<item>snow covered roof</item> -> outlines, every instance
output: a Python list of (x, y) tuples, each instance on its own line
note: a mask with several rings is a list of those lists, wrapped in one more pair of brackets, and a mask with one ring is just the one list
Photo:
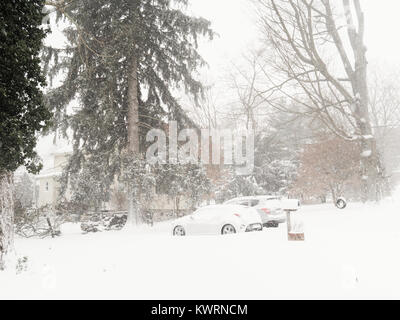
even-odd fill
[(228, 200), (230, 201), (234, 200), (239, 201), (253, 199), (273, 199), (280, 198), (279, 196), (271, 195), (258, 195), (256, 196), (251, 196), (239, 197), (232, 199)]
[(52, 169), (45, 170), (40, 173), (41, 174), (34, 176), (38, 179), (41, 179), (46, 178), (60, 176), (62, 174), (62, 170), (61, 172), (60, 168), (50, 168)]
[(69, 145), (67, 145), (62, 147), (56, 148), (49, 154), (52, 155), (60, 155), (71, 154), (72, 152), (73, 151), (71, 146)]

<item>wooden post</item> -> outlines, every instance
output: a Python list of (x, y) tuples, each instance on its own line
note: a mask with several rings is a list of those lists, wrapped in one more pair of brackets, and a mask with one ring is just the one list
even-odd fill
[[(284, 203), (283, 207), (285, 212), (286, 212), (287, 222), (287, 226), (288, 240), (291, 241), (305, 241), (305, 237), (303, 228), (303, 224), (296, 214), (299, 208), (299, 204), (298, 200), (288, 200)], [(295, 216), (292, 215), (296, 215), (295, 219), (291, 219)]]
[(285, 210), (286, 214), (287, 222), (287, 232), (289, 235), (291, 228), (291, 210)]
[(294, 212), (298, 211), (293, 210), (287, 211), (288, 221), (288, 240), (291, 241), (305, 241), (305, 238), (304, 231), (302, 227), (299, 228), (299, 223), (297, 220), (296, 224), (293, 224), (291, 218), (292, 214), (297, 214)]

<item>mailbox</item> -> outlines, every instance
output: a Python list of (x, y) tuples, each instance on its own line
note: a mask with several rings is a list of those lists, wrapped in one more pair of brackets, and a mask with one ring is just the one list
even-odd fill
[(300, 201), (296, 199), (287, 199), (282, 201), (282, 209), (286, 211), (295, 211), (299, 210), (300, 205)]

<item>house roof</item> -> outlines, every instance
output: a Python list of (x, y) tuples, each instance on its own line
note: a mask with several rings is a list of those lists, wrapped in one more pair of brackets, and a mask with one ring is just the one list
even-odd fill
[(72, 154), (73, 151), (71, 146), (69, 145), (67, 145), (60, 148), (57, 148), (50, 153), (50, 155), (63, 155)]
[(61, 176), (62, 172), (60, 168), (50, 168), (52, 169), (45, 170), (40, 173), (41, 174), (34, 176), (37, 178), (35, 179), (40, 179), (52, 177)]

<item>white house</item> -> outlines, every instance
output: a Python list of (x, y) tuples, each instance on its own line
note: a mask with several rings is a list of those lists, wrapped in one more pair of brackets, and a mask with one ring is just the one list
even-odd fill
[(36, 206), (40, 207), (48, 205), (55, 205), (57, 200), (58, 195), (60, 186), (58, 180), (61, 176), (64, 167), (67, 163), (70, 151), (63, 149), (65, 150), (60, 150), (51, 152), (50, 157), (48, 161), (49, 165), (48, 165), (42, 170), (40, 174), (35, 176), (36, 186), (37, 191), (36, 200)]

